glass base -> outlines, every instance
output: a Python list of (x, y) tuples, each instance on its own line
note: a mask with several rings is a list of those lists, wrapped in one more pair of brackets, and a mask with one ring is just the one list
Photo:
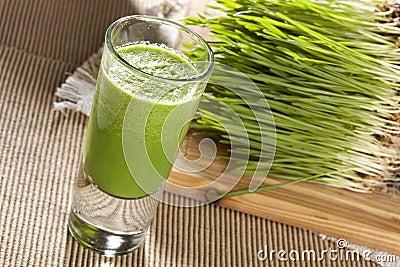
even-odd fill
[(128, 253), (133, 251), (139, 247), (143, 241), (147, 232), (147, 231), (129, 234), (130, 233), (122, 233), (114, 231), (109, 231), (88, 223), (77, 215), (72, 211), (70, 215), (68, 227), (71, 234), (79, 243), (85, 247), (103, 255), (110, 256), (114, 256)]
[(153, 217), (159, 202), (154, 196), (162, 194), (161, 190), (151, 195), (136, 199), (123, 199), (112, 196), (104, 192), (94, 185), (81, 167), (78, 173), (74, 189), (72, 205), (69, 221), (69, 231), (76, 240), (85, 247), (90, 249), (98, 253), (109, 256), (125, 254), (131, 252), (140, 246), (150, 226)]

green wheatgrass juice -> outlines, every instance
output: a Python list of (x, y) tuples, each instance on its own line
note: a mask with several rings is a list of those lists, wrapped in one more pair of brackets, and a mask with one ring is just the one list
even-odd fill
[[(83, 152), (83, 167), (92, 182), (101, 190), (113, 196), (124, 198), (135, 198), (145, 196), (152, 192), (157, 191), (168, 176), (175, 158), (179, 149), (178, 145), (182, 142), (187, 130), (187, 125), (182, 127), (186, 122), (191, 120), (198, 106), (199, 96), (195, 96), (196, 90), (196, 84), (176, 85), (151, 81), (139, 76), (113, 58), (107, 74), (101, 66), (99, 74)], [(153, 44), (145, 43), (140, 43), (121, 47), (117, 49), (117, 53), (132, 66), (154, 76), (173, 79), (189, 78), (197, 75), (196, 70), (186, 57), (171, 49)], [(133, 175), (140, 175), (140, 183), (138, 183)], [(142, 189), (145, 184), (146, 191)]]

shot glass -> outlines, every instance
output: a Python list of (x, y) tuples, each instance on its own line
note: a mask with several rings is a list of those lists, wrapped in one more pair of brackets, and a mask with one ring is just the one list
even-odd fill
[(72, 208), (69, 220), (69, 230), (73, 237), (82, 245), (99, 253), (110, 256), (131, 252), (140, 246), (150, 226), (166, 181), (181, 144), (186, 134), (189, 122), (193, 119), (201, 96), (213, 69), (214, 61), (212, 50), (198, 34), (175, 22), (148, 16), (129, 16), (117, 20), (107, 30), (100, 68), (79, 171), (74, 187)]

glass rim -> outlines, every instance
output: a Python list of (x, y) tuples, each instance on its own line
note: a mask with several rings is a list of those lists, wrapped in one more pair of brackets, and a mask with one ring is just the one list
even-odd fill
[[(214, 56), (213, 52), (211, 48), (208, 44), (199, 34), (195, 32), (183, 25), (174, 21), (158, 17), (153, 16), (141, 15), (129, 15), (121, 18), (113, 22), (108, 28), (106, 32), (105, 39), (106, 46), (110, 50), (112, 55), (121, 63), (125, 66), (134, 71), (146, 76), (159, 80), (163, 81), (176, 82), (188, 82), (201, 81), (205, 79), (210, 76), (213, 70), (214, 66)], [(133, 19), (147, 21), (155, 21), (160, 23), (166, 23), (177, 28), (180, 28), (188, 34), (193, 36), (197, 39), (196, 41), (202, 45), (205, 49), (207, 54), (208, 66), (204, 71), (197, 75), (193, 77), (179, 79), (162, 77), (156, 76), (143, 71), (135, 67), (128, 62), (119, 55), (112, 43), (112, 34), (116, 26), (124, 22)]]

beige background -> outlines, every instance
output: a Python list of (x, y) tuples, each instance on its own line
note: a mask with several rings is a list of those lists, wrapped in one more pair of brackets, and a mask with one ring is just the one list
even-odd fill
[(0, 0), (0, 201), (0, 266), (374, 266), (363, 262), (347, 262), (302, 263), (264, 262), (256, 260), (257, 251), (266, 245), (271, 249), (314, 249), (318, 252), (324, 249), (335, 248), (335, 244), (321, 239), (311, 232), (213, 205), (195, 208), (178, 208), (165, 205), (160, 205), (150, 232), (141, 248), (133, 254), (112, 259), (100, 256), (82, 248), (72, 239), (67, 230), (68, 211), (70, 207), (73, 179), (77, 169), (87, 118), (76, 112), (66, 112), (66, 116), (52, 110), (53, 102), (57, 100), (53, 95), (55, 88), (61, 85), (67, 74), (71, 72), (100, 47), (106, 27), (116, 18), (136, 12), (137, 8), (131, 1), (113, 0), (78, 0), (62, 1), (40, 0)]

